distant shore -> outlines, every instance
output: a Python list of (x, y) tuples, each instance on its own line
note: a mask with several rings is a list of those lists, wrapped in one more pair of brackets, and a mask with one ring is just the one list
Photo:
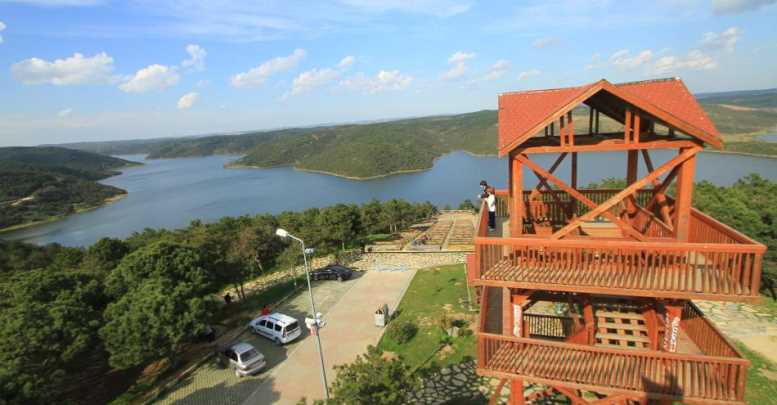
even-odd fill
[(105, 199), (99, 204), (76, 209), (74, 213), (54, 216), (41, 220), (19, 224), (4, 228), (0, 228), (0, 234), (3, 234), (33, 227), (59, 221), (65, 219), (71, 215), (83, 213), (105, 206), (109, 205), (128, 196), (128, 192), (125, 192)]

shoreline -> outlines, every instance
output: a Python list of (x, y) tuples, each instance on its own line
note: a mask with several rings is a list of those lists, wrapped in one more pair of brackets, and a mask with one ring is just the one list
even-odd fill
[(709, 153), (724, 154), (739, 155), (748, 157), (752, 157), (770, 159), (777, 159), (777, 155), (756, 154), (752, 153), (736, 151), (718, 150), (708, 150), (706, 149), (701, 152)]
[(0, 228), (0, 235), (31, 228), (41, 225), (43, 225), (63, 220), (71, 216), (87, 212), (112, 204), (128, 196), (129, 192), (125, 192), (105, 199), (99, 204), (92, 206), (77, 209), (72, 214), (68, 214), (53, 216), (42, 220), (25, 223), (14, 225), (4, 228)]

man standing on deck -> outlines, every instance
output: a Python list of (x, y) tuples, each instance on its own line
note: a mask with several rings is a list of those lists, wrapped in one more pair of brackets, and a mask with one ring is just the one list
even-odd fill
[(489, 187), (486, 189), (487, 195), (486, 199), (488, 210), (488, 223), (489, 231), (494, 231), (495, 229), (496, 200), (495, 194), (495, 190), (493, 187)]

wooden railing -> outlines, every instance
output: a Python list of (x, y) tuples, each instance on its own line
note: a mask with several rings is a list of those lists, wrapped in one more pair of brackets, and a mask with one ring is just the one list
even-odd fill
[(684, 308), (682, 314), (681, 327), (688, 336), (705, 355), (721, 357), (743, 357), (732, 343), (708, 320), (704, 316), (702, 312), (696, 305), (689, 301)]
[[(659, 242), (644, 242), (620, 240), (598, 240), (594, 242), (588, 239), (553, 240), (538, 237), (506, 238), (487, 237), (475, 237), (477, 268), (472, 271), (476, 281), (487, 279), (486, 274), (499, 265), (499, 271), (509, 275), (511, 270), (545, 270), (554, 269), (559, 280), (585, 276), (579, 272), (589, 272), (596, 280), (588, 280), (597, 284), (594, 288), (571, 285), (560, 290), (596, 293), (612, 293), (611, 289), (630, 289), (630, 295), (641, 289), (644, 295), (668, 298), (691, 298), (724, 299), (731, 296), (758, 298), (761, 274), (761, 262), (765, 247), (758, 244), (726, 244)], [(516, 288), (557, 289), (547, 285), (504, 285)], [(524, 276), (532, 275), (524, 272)]]
[(551, 315), (527, 313), (523, 315), (525, 327), (530, 336), (536, 336), (561, 339), (565, 339), (573, 334), (575, 325), (573, 319), (569, 317)]
[(603, 392), (607, 391), (645, 393), (652, 399), (742, 402), (749, 361), (736, 357), (706, 356), (651, 351), (614, 349), (527, 338), (478, 333), (478, 354), (477, 365), (479, 374), (502, 378), (516, 377), (543, 384), (563, 385), (571, 388)]

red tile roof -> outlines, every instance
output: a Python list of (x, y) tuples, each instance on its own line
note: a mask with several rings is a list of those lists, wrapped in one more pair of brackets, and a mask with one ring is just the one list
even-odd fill
[(614, 85), (604, 80), (582, 86), (557, 89), (506, 93), (499, 96), (499, 154), (504, 155), (540, 131), (551, 122), (586, 100), (599, 91), (607, 91), (626, 104), (630, 104), (648, 113), (663, 122), (670, 122), (679, 130), (717, 147), (722, 147), (719, 133), (712, 122), (679, 78), (657, 80), (625, 83)]

